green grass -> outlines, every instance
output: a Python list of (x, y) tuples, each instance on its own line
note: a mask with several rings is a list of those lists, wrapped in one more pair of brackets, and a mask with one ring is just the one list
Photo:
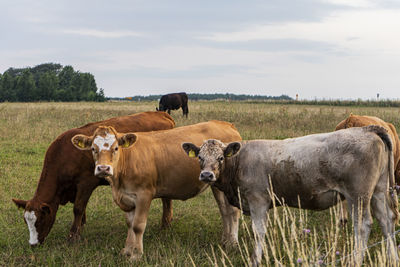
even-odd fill
[[(155, 109), (157, 102), (128, 103), (122, 102), (111, 103), (4, 103), (0, 104), (0, 259), (0, 266), (107, 266), (191, 266), (228, 265), (241, 266), (247, 263), (252, 247), (249, 218), (242, 217), (240, 231), (241, 249), (224, 252), (219, 248), (222, 227), (218, 210), (210, 190), (188, 201), (174, 201), (174, 219), (171, 227), (166, 230), (160, 230), (161, 209), (161, 200), (153, 201), (144, 238), (144, 256), (140, 262), (132, 263), (119, 255), (119, 251), (123, 248), (126, 236), (126, 227), (123, 213), (112, 201), (111, 191), (109, 187), (100, 187), (93, 193), (87, 208), (87, 222), (80, 241), (75, 243), (68, 243), (66, 239), (73, 216), (71, 204), (60, 207), (54, 226), (43, 246), (32, 249), (28, 243), (29, 234), (21, 213), (11, 201), (11, 197), (29, 199), (33, 196), (40, 174), (45, 152), (51, 141), (64, 131), (94, 121), (102, 120), (111, 117)], [(398, 130), (400, 126), (400, 108), (310, 106), (302, 105), (282, 105), (252, 102), (199, 101), (189, 103), (189, 119), (182, 118), (182, 111), (173, 111), (172, 115), (179, 126), (215, 119), (228, 121), (234, 123), (244, 139), (280, 139), (330, 131), (351, 112), (362, 115), (373, 115), (393, 123)], [(314, 212), (280, 208), (277, 213), (280, 217), (271, 221), (271, 232), (267, 236), (266, 258), (264, 264), (271, 265), (280, 262), (286, 265), (295, 264), (298, 257), (302, 258), (304, 262), (313, 261), (325, 254), (325, 263), (337, 259), (336, 250), (343, 254), (348, 253), (351, 227), (341, 229), (336, 228), (337, 223), (331, 215), (334, 211)], [(385, 262), (381, 246), (370, 249), (371, 258), (366, 257), (366, 261), (370, 264)], [(369, 244), (380, 241), (382, 236), (375, 222), (370, 238)], [(303, 228), (311, 229), (311, 233), (305, 237), (302, 232)], [(278, 221), (285, 225), (280, 231)]]

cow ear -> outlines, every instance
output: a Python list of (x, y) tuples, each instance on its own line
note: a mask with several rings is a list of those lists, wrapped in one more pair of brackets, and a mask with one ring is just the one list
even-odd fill
[(87, 150), (91, 149), (92, 141), (93, 143), (93, 139), (94, 138), (79, 134), (72, 137), (71, 141), (73, 145), (77, 148), (81, 150)]
[(18, 199), (12, 198), (12, 200), (16, 205), (18, 208), (22, 208), (25, 209), (27, 202), (28, 201)]
[(42, 203), (40, 207), (41, 211), (47, 214), (50, 214), (51, 210), (50, 206), (48, 204), (44, 203)]
[(237, 154), (241, 148), (241, 143), (237, 142), (233, 142), (228, 144), (224, 151), (224, 155), (225, 157), (229, 157), (233, 156)]
[(133, 133), (126, 133), (128, 134), (124, 134), (123, 136), (118, 138), (118, 145), (122, 147), (123, 148), (127, 148), (131, 146), (135, 143), (137, 139), (137, 135)]
[(200, 149), (200, 148), (195, 145), (191, 143), (183, 143), (182, 146), (183, 150), (187, 153), (189, 157), (194, 158), (198, 156)]

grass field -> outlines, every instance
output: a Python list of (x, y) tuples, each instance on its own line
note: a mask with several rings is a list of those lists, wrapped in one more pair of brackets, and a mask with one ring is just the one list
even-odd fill
[[(243, 216), (241, 221), (240, 234), (241, 245), (239, 250), (222, 251), (219, 246), (222, 227), (218, 210), (210, 190), (193, 199), (184, 202), (174, 201), (174, 219), (170, 229), (160, 230), (161, 200), (153, 201), (144, 238), (144, 256), (140, 262), (132, 263), (118, 254), (123, 247), (126, 236), (126, 228), (123, 212), (113, 203), (110, 187), (99, 187), (94, 191), (87, 208), (87, 222), (80, 241), (70, 244), (66, 239), (73, 218), (72, 205), (61, 206), (52, 230), (42, 246), (31, 249), (28, 243), (29, 234), (20, 210), (11, 202), (11, 197), (29, 199), (33, 196), (40, 174), (45, 152), (51, 141), (65, 130), (107, 118), (155, 109), (156, 102), (136, 103), (115, 102), (107, 103), (0, 103), (0, 266), (166, 266), (208, 266), (213, 265), (242, 266), (248, 263), (248, 254), (252, 251), (250, 219)], [(392, 123), (400, 130), (400, 108), (376, 108), (281, 105), (261, 103), (233, 102), (189, 102), (189, 119), (183, 119), (181, 111), (174, 111), (172, 115), (179, 126), (215, 119), (228, 121), (234, 123), (244, 139), (280, 139), (330, 131), (351, 112), (362, 115), (374, 115)], [(349, 253), (351, 237), (351, 227), (339, 228), (332, 214), (337, 211), (332, 209), (322, 212), (314, 212), (279, 208), (271, 218), (271, 231), (267, 233), (266, 265), (273, 265), (280, 262), (284, 265), (298, 265), (301, 258), (301, 265), (312, 265), (319, 260), (329, 264)], [(365, 261), (369, 264), (384, 264), (384, 246), (379, 245), (370, 249)], [(369, 244), (380, 241), (382, 236), (379, 228), (375, 222)], [(346, 259), (340, 261), (339, 265), (346, 265)]]

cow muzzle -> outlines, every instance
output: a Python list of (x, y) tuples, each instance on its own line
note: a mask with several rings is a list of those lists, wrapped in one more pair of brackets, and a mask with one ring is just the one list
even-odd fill
[(211, 183), (216, 181), (215, 174), (213, 172), (207, 171), (202, 171), (200, 174), (200, 181), (208, 183)]
[(108, 176), (112, 176), (113, 174), (113, 170), (112, 166), (108, 165), (97, 165), (95, 168), (95, 176), (104, 177)]

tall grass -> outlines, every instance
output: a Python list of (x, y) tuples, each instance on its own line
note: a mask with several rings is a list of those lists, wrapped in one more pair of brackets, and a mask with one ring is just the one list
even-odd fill
[[(155, 109), (157, 102), (127, 103), (0, 103), (0, 266), (156, 266), (243, 266), (249, 263), (253, 242), (250, 218), (243, 216), (241, 220), (239, 248), (226, 250), (219, 246), (222, 228), (219, 212), (210, 190), (192, 199), (185, 201), (174, 201), (174, 219), (170, 228), (160, 231), (161, 201), (153, 201), (144, 238), (144, 256), (140, 262), (132, 263), (119, 255), (119, 251), (123, 248), (126, 236), (126, 228), (122, 211), (112, 202), (110, 187), (99, 187), (93, 194), (87, 208), (87, 222), (80, 241), (75, 243), (68, 243), (66, 239), (73, 216), (71, 204), (60, 207), (52, 230), (43, 245), (37, 248), (30, 248), (28, 244), (29, 233), (22, 217), (22, 211), (17, 209), (11, 201), (12, 197), (30, 199), (34, 194), (42, 167), (45, 152), (51, 141), (65, 130), (91, 122), (117, 116)], [(215, 119), (229, 121), (235, 124), (244, 139), (280, 139), (315, 133), (332, 131), (338, 122), (350, 114), (375, 115), (400, 127), (399, 108), (341, 107), (294, 105), (283, 105), (264, 103), (232, 102), (198, 102), (189, 102), (189, 119), (182, 118), (182, 111), (173, 111), (172, 115), (179, 126)], [(320, 260), (329, 265), (347, 265), (349, 261), (340, 257), (352, 253), (352, 229), (350, 225), (340, 228), (337, 222), (337, 210), (333, 209), (321, 212), (284, 208), (271, 209), (268, 222), (263, 265), (300, 265), (296, 260), (301, 259), (301, 265), (313, 265)], [(386, 249), (383, 243), (369, 249), (365, 261), (367, 265), (386, 264)], [(374, 223), (369, 244), (382, 241), (382, 235), (378, 226)]]

